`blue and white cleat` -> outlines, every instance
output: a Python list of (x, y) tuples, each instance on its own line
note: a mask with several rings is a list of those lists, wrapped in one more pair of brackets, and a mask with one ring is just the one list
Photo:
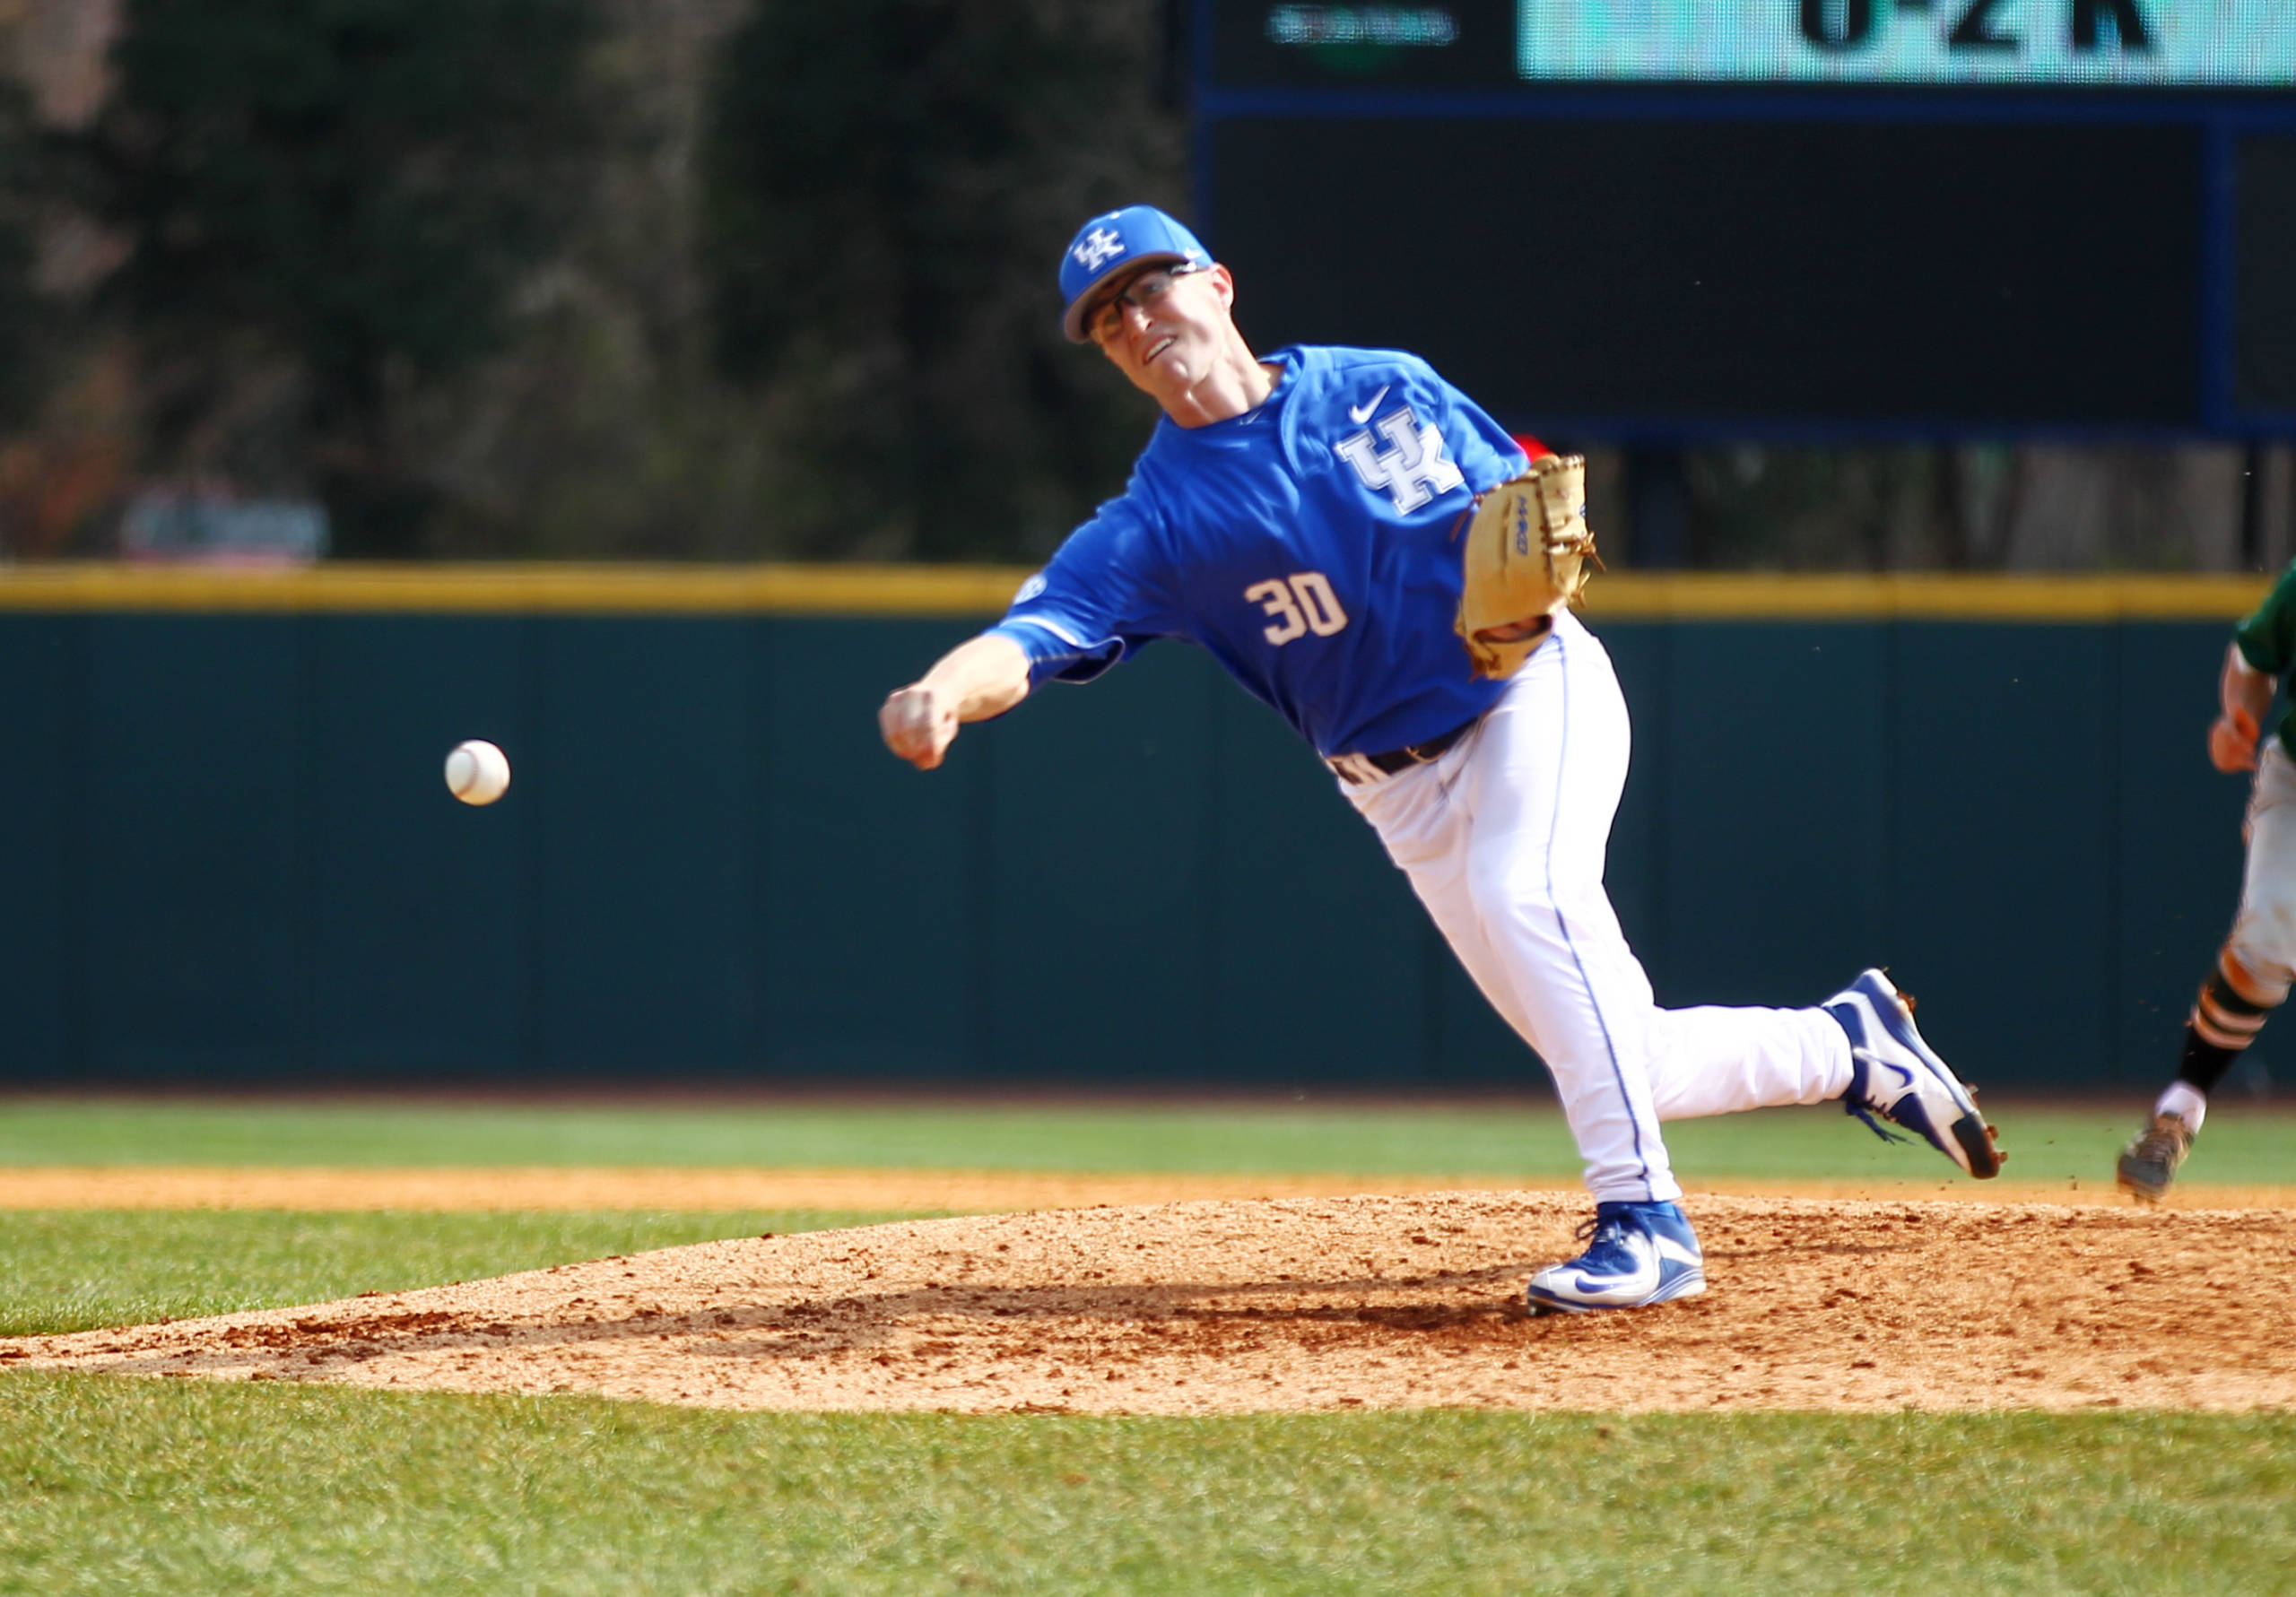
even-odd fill
[(1896, 1140), (1872, 1118), (1876, 1115), (1920, 1135), (1975, 1178), (1996, 1176), (2005, 1156), (1997, 1145), (1996, 1129), (1984, 1122), (1971, 1092), (1923, 1041), (1912, 1020), (1911, 1002), (1878, 969), (1868, 969), (1823, 1005), (1848, 1034), (1852, 1051), (1852, 1079), (1844, 1098), (1848, 1112), (1862, 1120), (1886, 1140)]
[(1688, 1220), (1675, 1202), (1598, 1202), (1595, 1219), (1580, 1227), (1579, 1238), (1592, 1240), (1580, 1257), (1541, 1270), (1527, 1282), (1526, 1298), (1533, 1314), (1561, 1314), (1651, 1306), (1700, 1294), (1707, 1289), (1700, 1246)]

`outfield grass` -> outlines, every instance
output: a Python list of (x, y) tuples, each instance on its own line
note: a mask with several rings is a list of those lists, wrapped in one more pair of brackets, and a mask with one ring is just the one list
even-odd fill
[(2296, 1563), (2296, 1419), (2155, 1415), (1590, 1417), (1452, 1412), (1211, 1419), (721, 1415), (580, 1398), (489, 1398), (30, 1374), (0, 1378), (0, 1593), (1414, 1593), (1818, 1592), (2209, 1593), (2284, 1591)]
[[(0, 1098), (0, 1164), (430, 1167), (523, 1165), (949, 1168), (1099, 1173), (1149, 1172), (1572, 1177), (1579, 1164), (1559, 1111), (1540, 1104), (1320, 1106), (1309, 1104), (1096, 1105), (724, 1103), (686, 1107), (345, 1100), (337, 1102)], [(1686, 1177), (1861, 1180), (1951, 1174), (1929, 1149), (1881, 1142), (1831, 1105), (1671, 1123), (1666, 1140)], [(2114, 1158), (2142, 1116), (2142, 1105), (2004, 1105), (1997, 1113), (2015, 1177), (2088, 1185), (2110, 1182)], [(2212, 1116), (2182, 1178), (2185, 1183), (2296, 1184), (2296, 1113), (2228, 1104)]]
[(404, 1290), (720, 1238), (868, 1224), (899, 1215), (810, 1211), (647, 1212), (296, 1212), (268, 1211), (0, 1211), (0, 1336), (41, 1334), (339, 1299), (367, 1291)]

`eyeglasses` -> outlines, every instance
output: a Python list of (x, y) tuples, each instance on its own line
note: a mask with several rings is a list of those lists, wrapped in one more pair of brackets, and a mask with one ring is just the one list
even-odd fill
[(1130, 306), (1146, 312), (1170, 292), (1175, 279), (1203, 269), (1199, 265), (1180, 261), (1169, 266), (1152, 268), (1133, 278), (1125, 287), (1100, 302), (1085, 318), (1088, 330), (1094, 341), (1104, 343), (1121, 332), (1124, 325), (1123, 308)]

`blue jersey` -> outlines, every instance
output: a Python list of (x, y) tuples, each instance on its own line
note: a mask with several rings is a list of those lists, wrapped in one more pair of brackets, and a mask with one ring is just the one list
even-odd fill
[(1161, 420), (1123, 496), (1102, 506), (1022, 588), (996, 631), (1013, 638), (1030, 656), (1032, 680), (1087, 681), (1157, 637), (1179, 637), (1204, 646), (1247, 690), (1273, 707), (1323, 755), (1378, 752), (1431, 740), (1488, 709), (1504, 684), (1475, 678), (1453, 624), (1461, 591), (1460, 534), (1473, 498), (1524, 470), (1523, 452), (1493, 420), (1415, 356), (1392, 352), (1308, 346), (1282, 349), (1267, 360), (1281, 369), (1269, 400), (1247, 414), (1193, 429)]

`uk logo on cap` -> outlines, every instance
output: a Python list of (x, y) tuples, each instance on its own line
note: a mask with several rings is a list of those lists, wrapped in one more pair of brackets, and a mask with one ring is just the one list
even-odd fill
[(1126, 254), (1126, 246), (1120, 235), (1108, 228), (1093, 228), (1072, 249), (1071, 255), (1088, 271), (1098, 271), (1107, 261)]
[(1137, 265), (1167, 261), (1185, 261), (1200, 267), (1213, 265), (1213, 257), (1188, 229), (1163, 211), (1150, 205), (1134, 205), (1091, 218), (1082, 226), (1061, 259), (1059, 281), (1065, 302), (1064, 330), (1073, 343), (1089, 342), (1083, 326), (1083, 309), (1093, 292), (1114, 272)]

